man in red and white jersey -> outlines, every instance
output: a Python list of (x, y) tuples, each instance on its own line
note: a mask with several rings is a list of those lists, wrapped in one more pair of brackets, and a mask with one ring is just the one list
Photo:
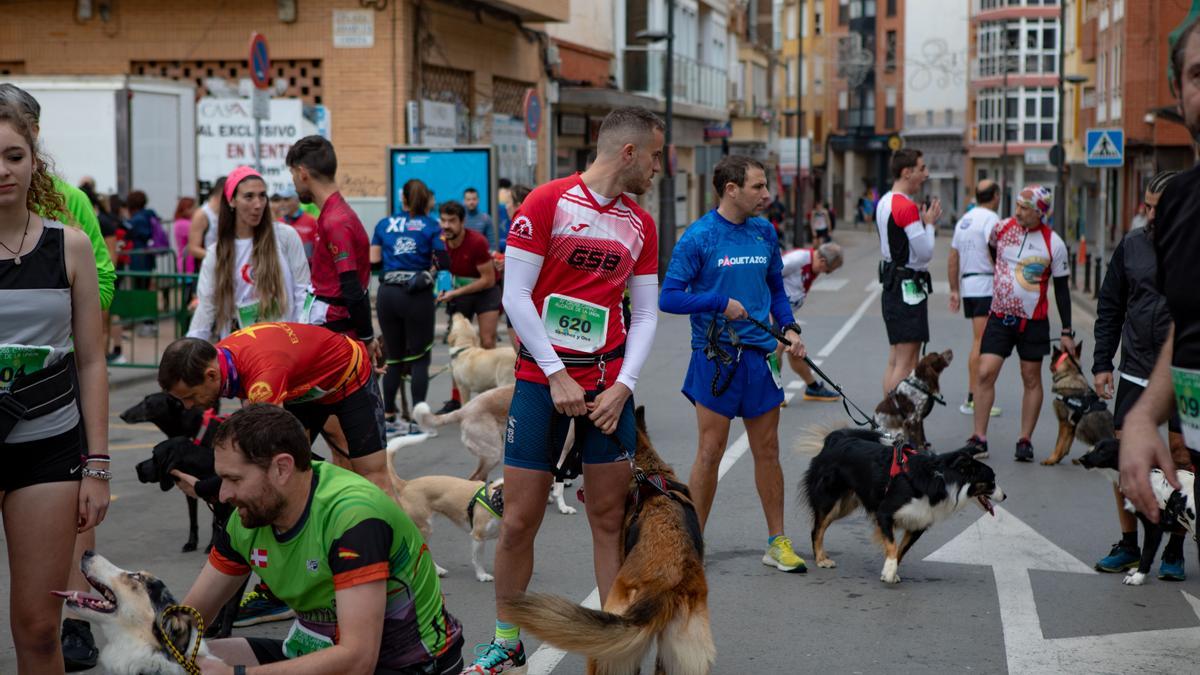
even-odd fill
[(1016, 445), (1015, 460), (1025, 462), (1032, 461), (1034, 454), (1030, 440), (1042, 405), (1041, 361), (1050, 351), (1048, 287), (1053, 279), (1057, 310), (1062, 324), (1061, 345), (1063, 350), (1074, 354), (1069, 285), (1068, 253), (1064, 242), (1046, 223), (1053, 197), (1050, 190), (1040, 185), (1032, 185), (1023, 189), (1016, 200), (1016, 215), (990, 227), (986, 240), (995, 253), (993, 292), (990, 314), (981, 340), (977, 379), (975, 387), (974, 435), (967, 441), (983, 456), (988, 452), (986, 434), (995, 392), (995, 383), (1003, 363), (1015, 347), (1019, 356), (1023, 390), (1020, 438)]
[[(594, 548), (594, 565), (601, 602), (606, 598), (621, 562), (620, 535), (631, 472), (623, 453), (636, 447), (636, 430), (631, 395), (652, 344), (657, 318), (657, 231), (653, 220), (629, 195), (645, 194), (661, 165), (664, 122), (642, 107), (613, 109), (600, 126), (596, 161), (583, 173), (550, 182), (532, 191), (515, 215), (507, 240), (503, 305), (521, 342), (505, 443), (505, 513), (495, 561), (495, 591), (498, 602), (524, 594), (533, 571), (533, 547), (569, 423), (575, 418), (575, 446), (581, 450), (587, 496), (586, 507)], [(524, 672), (525, 657), (518, 626), (497, 620), (495, 638), (464, 673)], [(628, 332), (621, 312), (623, 294), (629, 287), (633, 308)]]
[[(794, 314), (798, 314), (813, 283), (820, 274), (828, 274), (840, 268), (843, 262), (842, 248), (837, 244), (828, 241), (815, 248), (799, 248), (782, 254), (782, 275), (785, 291)], [(840, 400), (840, 396), (815, 377), (805, 360), (788, 353), (788, 361), (791, 368), (806, 384), (803, 394), (804, 400), (832, 402)], [(784, 347), (781, 342), (776, 349), (776, 359), (782, 358)]]
[(888, 365), (883, 378), (883, 391), (885, 396), (916, 368), (921, 344), (929, 341), (928, 297), (932, 289), (928, 266), (934, 251), (934, 224), (941, 213), (940, 199), (918, 208), (913, 199), (929, 175), (920, 150), (904, 148), (895, 152), (890, 161), (890, 170), (894, 180), (891, 190), (880, 198), (876, 206), (875, 219), (880, 238), (882, 258), (880, 272), (882, 313), (890, 347)]

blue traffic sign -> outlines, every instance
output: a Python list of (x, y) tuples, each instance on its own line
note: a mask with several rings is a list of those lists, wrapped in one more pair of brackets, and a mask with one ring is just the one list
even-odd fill
[(270, 71), (270, 62), (266, 37), (256, 32), (252, 34), (250, 46), (250, 64), (251, 78), (256, 87), (260, 89), (265, 89), (269, 87), (271, 82)]
[(1119, 167), (1123, 165), (1124, 155), (1124, 137), (1122, 129), (1087, 129), (1086, 134), (1086, 167)]
[(523, 108), (526, 136), (532, 140), (536, 140), (541, 127), (542, 108), (540, 98), (535, 89), (529, 88), (525, 95)]

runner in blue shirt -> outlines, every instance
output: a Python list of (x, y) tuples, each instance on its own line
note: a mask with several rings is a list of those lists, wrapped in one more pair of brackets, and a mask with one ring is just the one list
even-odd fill
[[(435, 319), (435, 305), (433, 267), (448, 269), (449, 262), (438, 222), (428, 215), (428, 204), (432, 201), (428, 189), (422, 181), (413, 178), (405, 184), (402, 193), (402, 208), (397, 214), (383, 218), (376, 225), (370, 248), (371, 264), (382, 272), (376, 304), (386, 352), (387, 370), (383, 380), (387, 434), (416, 433), (416, 424), (396, 419), (396, 396), (406, 378), (411, 377), (412, 404), (424, 401), (427, 393)], [(406, 418), (409, 412), (406, 408), (402, 413)]]
[(748, 316), (765, 325), (774, 319), (792, 343), (787, 351), (799, 358), (805, 353), (784, 287), (781, 256), (775, 231), (769, 222), (759, 216), (771, 201), (763, 165), (745, 156), (728, 156), (715, 166), (713, 184), (721, 204), (690, 226), (674, 249), (660, 296), (660, 308), (669, 313), (690, 314), (693, 354), (681, 392), (696, 406), (700, 442), (689, 483), (702, 526), (706, 523), (716, 491), (719, 465), (727, 444), (731, 419), (743, 417), (755, 466), (756, 483), (768, 528), (769, 546), (762, 563), (787, 572), (806, 572), (805, 562), (794, 552), (789, 538), (784, 535), (784, 484), (779, 460), (778, 421), (783, 395), (774, 337), (767, 330), (744, 319)]

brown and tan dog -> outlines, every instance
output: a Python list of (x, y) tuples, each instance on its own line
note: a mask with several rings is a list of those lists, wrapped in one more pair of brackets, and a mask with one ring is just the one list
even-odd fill
[(952, 363), (953, 351), (948, 349), (943, 352), (928, 353), (919, 361), (914, 371), (880, 402), (876, 408), (874, 418), (879, 427), (895, 441), (907, 442), (919, 449), (927, 445), (923, 421), (931, 412), (935, 402), (940, 402), (939, 375)]
[[(1078, 440), (1086, 444), (1090, 449), (1103, 440), (1115, 437), (1113, 414), (1090, 386), (1087, 377), (1081, 370), (1079, 362), (1082, 346), (1082, 340), (1075, 348), (1074, 354), (1069, 354), (1054, 345), (1049, 366), (1052, 378), (1053, 407), (1058, 423), (1058, 433), (1054, 449), (1050, 456), (1040, 463), (1047, 466), (1059, 463), (1069, 452), (1074, 441)], [(1071, 460), (1077, 465), (1079, 460)]]
[(464, 405), (469, 401), (472, 393), (480, 393), (501, 386), (515, 383), (515, 364), (516, 356), (511, 348), (501, 347), (486, 349), (480, 346), (480, 339), (474, 327), (463, 315), (455, 313), (451, 319), (451, 328), (448, 339), (451, 371), (454, 381), (460, 391)]
[(622, 564), (601, 612), (557, 596), (531, 594), (500, 603), (499, 612), (503, 620), (517, 624), (548, 643), (565, 650), (588, 656), (588, 674), (616, 675), (637, 673), (641, 660), (656, 639), (659, 643), (655, 672), (684, 675), (709, 674), (717, 654), (712, 638), (707, 601), (707, 584), (704, 571), (702, 533), (687, 487), (678, 482), (672, 469), (655, 453), (645, 429), (644, 408), (637, 408), (637, 444), (634, 460), (651, 482), (632, 481), (622, 533), (624, 548)]

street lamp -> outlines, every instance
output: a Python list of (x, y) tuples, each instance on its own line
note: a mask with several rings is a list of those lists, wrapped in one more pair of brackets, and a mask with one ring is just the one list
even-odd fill
[(660, 198), (659, 237), (659, 269), (661, 274), (667, 269), (675, 240), (675, 184), (671, 169), (673, 112), (673, 96), (674, 84), (673, 80), (674, 14), (676, 0), (667, 0), (667, 28), (665, 32), (644, 30), (634, 34), (637, 39), (652, 43), (666, 40), (664, 75), (665, 119), (664, 140), (664, 175)]

